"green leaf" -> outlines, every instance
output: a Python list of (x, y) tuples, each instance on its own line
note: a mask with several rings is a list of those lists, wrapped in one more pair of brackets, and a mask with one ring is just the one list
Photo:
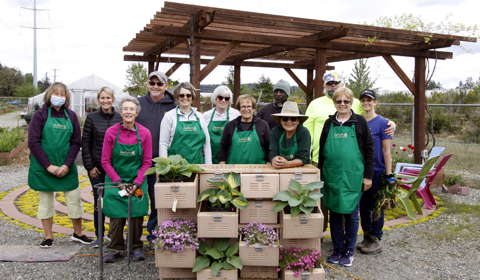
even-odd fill
[(212, 272), (212, 275), (216, 277), (216, 276), (220, 276), (219, 275), (220, 270), (223, 268), (223, 263), (221, 262), (215, 262), (211, 264), (210, 268)]
[(315, 181), (317, 182), (312, 182), (307, 184), (303, 186), (304, 188), (311, 191), (316, 190), (321, 190), (319, 189), (323, 188), (323, 182), (321, 181)]
[(305, 197), (303, 202), (302, 205), (306, 207), (313, 207), (317, 206), (317, 201), (309, 197)]
[(290, 207), (294, 207), (300, 205), (302, 203), (303, 199), (301, 198), (290, 197), (290, 200), (289, 198), (288, 203)]
[(160, 175), (166, 175), (169, 171), (170, 173), (171, 167), (170, 165), (165, 165), (163, 166), (158, 166), (156, 169), (156, 173)]
[(294, 216), (298, 216), (301, 212), (300, 208), (298, 207), (291, 207), (291, 215)]
[(192, 175), (192, 171), (190, 170), (187, 170), (180, 172), (180, 174), (186, 177), (190, 178)]
[(409, 194), (407, 190), (401, 189), (399, 193), (398, 200), (400, 201), (400, 205), (402, 205), (406, 212), (408, 217), (413, 220), (416, 219), (416, 214), (415, 207), (409, 197)]
[(230, 258), (231, 257), (232, 257), (238, 253), (239, 249), (238, 243), (234, 243), (236, 244), (229, 247), (228, 248), (226, 252), (226, 256)]
[(230, 246), (230, 239), (226, 238), (219, 238), (214, 240), (213, 248), (214, 248), (221, 252), (225, 252)]
[(192, 272), (197, 272), (202, 270), (210, 266), (210, 260), (208, 257), (204, 256), (198, 256), (197, 255), (196, 260), (194, 267), (192, 268)]
[(288, 202), (277, 202), (272, 209), (273, 212), (279, 212), (283, 210), (288, 204)]
[(241, 197), (238, 197), (234, 199), (233, 198), (232, 203), (236, 208), (241, 209), (246, 209), (248, 206), (248, 202), (245, 198)]
[(169, 165), (170, 164), (170, 160), (168, 158), (162, 157), (157, 157), (152, 160), (157, 164)]
[(228, 184), (231, 188), (235, 188), (239, 186), (240, 184), (240, 175), (239, 173), (235, 173), (231, 172), (232, 173), (228, 173), (226, 177), (226, 180)]
[(209, 248), (206, 252), (205, 254), (211, 257), (216, 260), (220, 259), (225, 256), (223, 253), (216, 248)]
[(235, 196), (241, 196), (243, 195), (240, 191), (236, 189), (232, 189), (231, 192), (232, 195)]
[(216, 190), (214, 189), (207, 189), (203, 191), (199, 194), (197, 201), (199, 202), (203, 201), (216, 193)]
[(185, 160), (181, 155), (172, 155), (167, 158), (170, 160), (170, 161), (172, 165), (181, 165), (182, 161), (186, 161)]
[(154, 167), (152, 167), (148, 169), (147, 170), (144, 174), (146, 175), (144, 176), (155, 174), (156, 172), (156, 168)]
[(298, 208), (305, 214), (311, 214), (312, 210), (313, 212), (314, 207), (305, 207), (302, 205)]
[(234, 256), (232, 257), (228, 259), (227, 258), (227, 262), (233, 266), (238, 269), (242, 269), (243, 267), (243, 265), (242, 264), (239, 256)]
[(272, 199), (272, 200), (277, 201), (285, 201), (285, 202), (289, 200), (291, 196), (290, 195), (289, 191), (285, 190), (277, 193)]
[(216, 195), (209, 196), (209, 202), (213, 204), (214, 203), (218, 200), (218, 195), (214, 194)]
[(289, 184), (288, 188), (291, 192), (292, 191), (299, 193), (302, 191), (302, 185), (297, 181), (293, 179), (292, 179)]
[(223, 269), (226, 270), (231, 270), (235, 268), (234, 266), (228, 263), (228, 259), (227, 262), (223, 262), (222, 265), (223, 263)]
[(322, 198), (323, 194), (320, 192), (314, 192), (310, 193), (308, 197), (316, 201), (318, 201)]
[(200, 241), (198, 252), (203, 255), (205, 255), (207, 250), (208, 250), (209, 246), (208, 245), (205, 241)]

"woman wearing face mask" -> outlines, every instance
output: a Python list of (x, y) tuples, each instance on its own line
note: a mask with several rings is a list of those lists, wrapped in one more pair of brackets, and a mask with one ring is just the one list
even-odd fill
[(220, 143), (224, 128), (229, 121), (234, 119), (241, 115), (239, 111), (231, 107), (230, 107), (233, 95), (230, 89), (226, 86), (217, 86), (214, 91), (211, 97), (212, 104), (214, 104), (214, 108), (204, 113), (203, 116), (204, 119), (207, 124), (210, 137), (211, 148), (212, 152), (212, 163), (216, 164), (219, 162), (218, 157), (218, 153), (220, 149)]
[(28, 144), (30, 151), (30, 164), (28, 176), (28, 183), (31, 188), (39, 192), (38, 218), (41, 219), (45, 237), (39, 246), (43, 248), (49, 248), (53, 246), (53, 231), (52, 233), (54, 209), (53, 205), (54, 193), (60, 191), (64, 192), (69, 216), (72, 220), (74, 232), (70, 240), (84, 244), (89, 244), (93, 241), (82, 234), (82, 208), (80, 198), (78, 175), (76, 166), (74, 162), (81, 145), (81, 137), (79, 121), (75, 113), (69, 109), (70, 99), (70, 94), (65, 84), (57, 82), (51, 85), (47, 90), (44, 96), (44, 106), (35, 113), (29, 126), (28, 135)]
[(97, 201), (98, 197), (97, 190), (93, 188), (94, 185), (105, 181), (105, 172), (101, 165), (101, 154), (105, 131), (112, 125), (121, 121), (121, 118), (119, 113), (115, 111), (113, 105), (115, 98), (113, 90), (107, 87), (102, 87), (97, 94), (97, 100), (100, 106), (98, 111), (88, 114), (83, 127), (82, 142), (82, 157), (84, 166), (88, 172), (88, 174), (92, 187), (94, 198), (94, 224), (97, 240), (92, 243), (92, 247), (98, 247), (100, 242), (98, 239), (99, 234), (98, 230), (97, 207)]

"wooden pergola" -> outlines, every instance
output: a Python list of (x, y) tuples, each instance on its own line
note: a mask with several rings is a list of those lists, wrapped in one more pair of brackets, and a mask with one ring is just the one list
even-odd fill
[[(432, 33), (419, 32), (371, 26), (274, 15), (169, 2), (165, 2), (164, 6), (144, 28), (123, 48), (123, 52), (142, 53), (124, 55), (124, 61), (148, 61), (148, 72), (157, 70), (160, 63), (174, 63), (166, 73), (168, 77), (183, 64), (190, 64), (190, 81), (196, 88), (200, 88), (200, 82), (219, 65), (229, 65), (234, 67), (234, 96), (240, 94), (240, 67), (258, 67), (283, 68), (307, 95), (307, 102), (315, 98), (323, 95), (323, 76), (326, 70), (333, 69), (328, 63), (382, 56), (405, 85), (414, 96), (414, 131), (415, 161), (420, 162), (421, 152), (425, 146), (425, 138), (426, 124), (425, 117), (426, 99), (425, 95), (426, 79), (426, 59), (452, 59), (452, 53), (435, 49), (459, 45), (461, 41), (476, 42), (476, 38)], [(404, 56), (414, 58), (415, 68), (413, 80), (408, 77), (392, 56)], [(291, 69), (304, 69), (308, 73), (305, 84)]]

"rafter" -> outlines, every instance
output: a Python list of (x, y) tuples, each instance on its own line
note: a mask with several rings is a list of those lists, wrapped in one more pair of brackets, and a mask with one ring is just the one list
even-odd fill
[(415, 87), (415, 84), (411, 81), (395, 60), (389, 55), (382, 56), (388, 64), (401, 80), (413, 95), (414, 94), (416, 93)]
[(222, 62), (225, 60), (225, 59), (238, 44), (239, 43), (230, 43), (221, 50), (214, 59), (213, 59), (201, 70), (200, 75), (200, 80), (202, 80), (212, 71)]

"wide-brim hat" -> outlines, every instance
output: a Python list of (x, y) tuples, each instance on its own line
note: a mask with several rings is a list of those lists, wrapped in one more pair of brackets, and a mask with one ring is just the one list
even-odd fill
[(283, 117), (298, 117), (301, 122), (305, 121), (308, 117), (304, 115), (300, 114), (299, 110), (298, 105), (296, 102), (290, 101), (286, 101), (283, 105), (281, 112), (276, 114), (272, 114), (272, 118), (278, 122), (280, 122), (280, 118)]

